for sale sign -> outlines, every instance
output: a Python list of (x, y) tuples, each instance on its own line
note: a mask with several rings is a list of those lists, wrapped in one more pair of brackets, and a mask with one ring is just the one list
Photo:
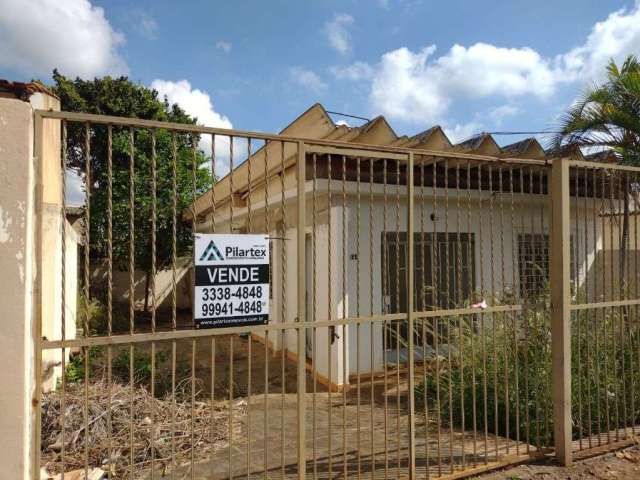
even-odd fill
[(194, 320), (196, 328), (206, 328), (240, 326), (264, 324), (268, 323), (269, 281), (269, 256), (268, 239), (265, 235), (242, 234), (196, 234), (195, 239), (195, 305)]

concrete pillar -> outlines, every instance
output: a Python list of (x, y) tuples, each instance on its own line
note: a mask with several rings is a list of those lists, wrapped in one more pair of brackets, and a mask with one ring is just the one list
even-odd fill
[(30, 468), (31, 409), (30, 405), (33, 386), (33, 362), (34, 354), (32, 333), (34, 280), (34, 207), (35, 197), (34, 193), (33, 132), (33, 112), (30, 104), (17, 99), (0, 98), (0, 176), (3, 185), (0, 189), (0, 271), (3, 277), (0, 299), (3, 311), (3, 319), (0, 329), (0, 350), (3, 360), (3, 366), (0, 370), (0, 410), (0, 435), (4, 447), (0, 449), (0, 464), (7, 478), (28, 479)]
[[(40, 279), (53, 278), (56, 260), (60, 263), (59, 246), (54, 239), (55, 231), (60, 232), (60, 192), (59, 188), (60, 168), (60, 141), (59, 120), (47, 120), (43, 124), (40, 148), (36, 149), (34, 110), (43, 108), (59, 110), (59, 101), (48, 93), (36, 92), (26, 101), (5, 93), (0, 96), (0, 177), (2, 185), (0, 189), (0, 271), (2, 275), (0, 294), (3, 316), (0, 326), (0, 350), (3, 362), (0, 371), (0, 436), (2, 443), (0, 450), (0, 462), (3, 478), (27, 479), (37, 477), (39, 468), (34, 462), (37, 395), (35, 366), (40, 362), (35, 346), (36, 335), (39, 330), (38, 305), (42, 305), (43, 330), (55, 328), (55, 282), (49, 282), (47, 289), (39, 290)], [(46, 237), (54, 243), (48, 248), (43, 247), (42, 256), (47, 259), (40, 268), (37, 263), (39, 242)], [(42, 172), (48, 186), (38, 193), (38, 176)], [(43, 198), (45, 206), (42, 210), (37, 207), (39, 198)], [(41, 151), (41, 159), (36, 158), (36, 150)], [(43, 225), (42, 234), (38, 235), (39, 225)], [(50, 231), (45, 235), (45, 227), (48, 223)], [(48, 212), (38, 219), (38, 213)]]

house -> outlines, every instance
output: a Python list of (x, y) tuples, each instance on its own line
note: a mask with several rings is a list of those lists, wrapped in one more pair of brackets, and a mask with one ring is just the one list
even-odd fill
[[(483, 301), (490, 305), (525, 302), (542, 293), (548, 278), (550, 209), (547, 181), (548, 164), (560, 154), (583, 160), (580, 150), (547, 153), (534, 137), (501, 148), (491, 135), (483, 134), (454, 145), (438, 125), (413, 136), (398, 136), (382, 115), (356, 127), (336, 124), (319, 103), (308, 109), (280, 133), (287, 136), (361, 144), (410, 148), (422, 153), (416, 156), (414, 172), (414, 304), (416, 311), (459, 309)], [(356, 154), (306, 153), (306, 231), (307, 322), (403, 312), (406, 304), (407, 189), (405, 164), (388, 157), (367, 158), (367, 150)], [(272, 240), (270, 322), (296, 322), (297, 194), (296, 172), (297, 144), (273, 141), (252, 152), (247, 162), (235, 160), (233, 174), (224, 177), (194, 202), (198, 232), (266, 232)], [(312, 337), (316, 348), (315, 364), (319, 379), (333, 385), (345, 385), (355, 373), (374, 374), (406, 354), (407, 331), (399, 328), (399, 336), (381, 322), (360, 324), (308, 330), (307, 357)], [(582, 180), (577, 190), (572, 186), (572, 207), (583, 222), (571, 227), (572, 275), (576, 288), (592, 288), (583, 281), (591, 268), (604, 268), (596, 264), (603, 247), (601, 214), (604, 204), (590, 184), (582, 188)], [(298, 355), (294, 329), (265, 339), (274, 350), (286, 349), (290, 355)], [(372, 338), (373, 352), (358, 349), (358, 334), (361, 340)], [(590, 201), (576, 201), (576, 193)], [(602, 294), (593, 290), (590, 298)], [(582, 235), (583, 229), (594, 234)]]

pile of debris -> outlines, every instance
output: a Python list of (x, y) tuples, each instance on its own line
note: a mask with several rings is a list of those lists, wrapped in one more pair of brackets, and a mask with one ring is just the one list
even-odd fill
[[(228, 447), (229, 429), (229, 415), (228, 402), (192, 401), (192, 379), (186, 379), (176, 386), (174, 399), (170, 394), (163, 399), (153, 398), (148, 390), (143, 387), (101, 382), (90, 384), (86, 390), (83, 384), (68, 384), (63, 399), (60, 391), (46, 394), (43, 399), (42, 412), (42, 464), (48, 475), (86, 468), (110, 471), (116, 479), (130, 475), (132, 462), (134, 471), (140, 472), (150, 469), (153, 458), (155, 471), (169, 472), (172, 465), (177, 466), (191, 460), (192, 450), (196, 461), (208, 458), (217, 451)], [(233, 436), (238, 437), (241, 433), (246, 402), (239, 400), (233, 407)], [(200, 398), (201, 383), (197, 380), (193, 397)]]

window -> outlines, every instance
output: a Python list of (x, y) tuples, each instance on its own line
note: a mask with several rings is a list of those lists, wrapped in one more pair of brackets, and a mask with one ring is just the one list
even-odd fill
[(527, 234), (518, 234), (519, 283), (520, 287), (520, 295), (524, 298), (532, 298), (538, 296), (545, 290), (549, 277), (549, 238), (548, 234)]
[[(433, 242), (434, 235), (430, 233), (416, 233), (414, 237), (414, 306), (417, 311), (450, 308), (462, 305), (468, 299), (475, 286), (475, 256), (474, 233), (436, 233), (436, 243)], [(406, 279), (407, 238), (406, 233), (385, 232), (382, 237), (383, 291), (383, 308), (386, 313), (396, 313), (405, 311), (407, 290)]]
[[(464, 304), (475, 287), (475, 258), (474, 235), (469, 233), (437, 233), (433, 243), (434, 233), (416, 233), (414, 237), (414, 309), (418, 311), (453, 308)], [(408, 291), (406, 283), (407, 263), (407, 233), (384, 232), (382, 238), (382, 263), (383, 309), (385, 313), (396, 313), (405, 312)], [(405, 349), (408, 336), (407, 323), (388, 323), (385, 334), (387, 348), (393, 350), (397, 342)], [(414, 340), (417, 344), (422, 344), (421, 332), (416, 330)], [(426, 342), (432, 342), (427, 337)]]
[[(520, 294), (523, 298), (534, 298), (545, 292), (549, 278), (549, 248), (550, 242), (548, 234), (527, 234), (518, 234), (518, 267)], [(570, 272), (571, 280), (574, 281), (576, 273), (576, 257), (574, 249), (574, 238), (571, 234), (570, 241)]]

